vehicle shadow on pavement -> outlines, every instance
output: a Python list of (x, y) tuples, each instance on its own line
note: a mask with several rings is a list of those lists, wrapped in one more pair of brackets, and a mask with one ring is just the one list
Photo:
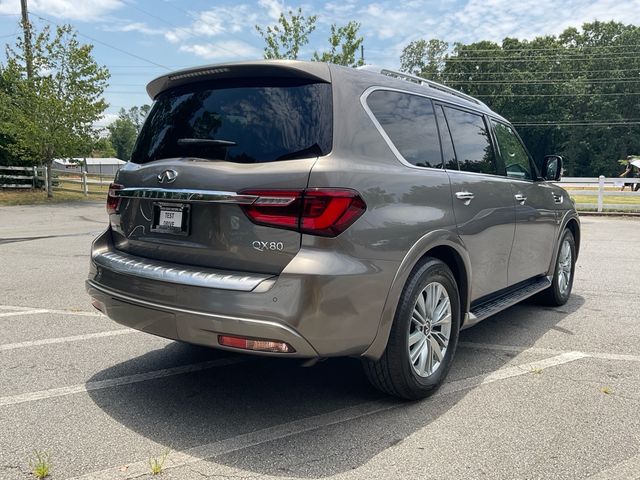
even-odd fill
[[(260, 474), (306, 477), (325, 477), (358, 468), (383, 451), (403, 441), (418, 430), (427, 428), (473, 390), (465, 390), (416, 402), (403, 402), (383, 395), (369, 386), (357, 359), (331, 359), (309, 368), (300, 368), (301, 361), (247, 356), (234, 357), (243, 361), (193, 373), (166, 377), (140, 383), (88, 392), (96, 405), (126, 428), (174, 451), (182, 451), (282, 424), (347, 408), (354, 409), (374, 401), (390, 408), (374, 414), (361, 416), (346, 423), (338, 423), (288, 436), (215, 457), (209, 462)], [(473, 328), (461, 332), (461, 341), (517, 346), (526, 349), (548, 332), (559, 329), (558, 323), (569, 314), (579, 309), (585, 300), (575, 294), (564, 307), (548, 308), (527, 304), (515, 306)], [(121, 369), (147, 371), (152, 360), (159, 369), (229, 357), (229, 353), (173, 342), (164, 348), (132, 359), (104, 370), (89, 380), (96, 381), (116, 377)], [(519, 353), (459, 348), (447, 381), (489, 375), (514, 359)], [(419, 455), (429, 455), (427, 444)]]

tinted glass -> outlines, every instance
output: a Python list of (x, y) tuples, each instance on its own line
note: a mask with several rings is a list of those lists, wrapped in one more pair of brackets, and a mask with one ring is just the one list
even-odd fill
[(445, 168), (452, 170), (457, 170), (459, 169), (454, 150), (448, 125), (441, 106), (436, 106), (436, 115), (438, 122), (442, 147), (442, 151)]
[[(163, 158), (182, 157), (195, 157), (243, 163), (258, 163), (297, 158), (313, 157), (329, 153), (332, 147), (332, 114), (331, 85), (322, 83), (302, 84), (262, 81), (258, 85), (236, 82), (236, 85), (220, 84), (215, 89), (209, 84), (194, 84), (165, 92), (155, 101), (142, 129), (132, 155), (132, 162), (143, 163)], [(210, 140), (220, 140), (236, 144), (218, 145)]]
[(505, 166), (507, 176), (520, 179), (532, 180), (531, 167), (528, 155), (512, 128), (506, 125), (492, 120), (492, 122), (500, 154)]
[(494, 155), (488, 131), (482, 116), (475, 114), (452, 108), (445, 107), (444, 109), (451, 134), (460, 170), (471, 172), (490, 174), (496, 174), (497, 172)]
[(404, 93), (378, 90), (370, 94), (367, 100), (368, 106), (390, 139), (406, 161), (414, 165), (423, 167), (440, 168), (442, 163), (438, 133), (434, 114), (433, 105), (430, 99)]

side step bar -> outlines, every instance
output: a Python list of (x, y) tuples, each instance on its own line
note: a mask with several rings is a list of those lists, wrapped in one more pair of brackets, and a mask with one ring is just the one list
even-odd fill
[(485, 319), (513, 305), (542, 291), (551, 286), (551, 277), (540, 277), (516, 289), (496, 298), (484, 302), (472, 308), (468, 315), (468, 318), (462, 328), (468, 328)]

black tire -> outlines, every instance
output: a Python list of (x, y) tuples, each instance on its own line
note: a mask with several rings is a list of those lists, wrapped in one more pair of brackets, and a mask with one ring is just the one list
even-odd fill
[[(426, 258), (417, 265), (409, 277), (400, 298), (386, 348), (381, 358), (376, 361), (367, 359), (363, 360), (364, 371), (370, 382), (378, 389), (390, 395), (409, 400), (414, 400), (424, 398), (434, 393), (443, 382), (451, 365), (457, 345), (460, 323), (460, 300), (458, 287), (451, 271), (445, 263), (435, 258)], [(449, 342), (439, 366), (433, 373), (425, 377), (419, 376), (412, 365), (409, 356), (408, 336), (412, 326), (411, 319), (418, 296), (431, 282), (438, 282), (443, 286), (449, 296), (451, 311), (451, 328)]]
[[(535, 297), (535, 301), (540, 304), (550, 306), (562, 306), (567, 302), (571, 294), (574, 277), (576, 252), (574, 236), (569, 229), (565, 229), (560, 241), (558, 249), (558, 253), (555, 260), (555, 266), (553, 276), (552, 285), (547, 289), (543, 291)], [(563, 290), (560, 285), (561, 254), (562, 250), (562, 245), (566, 240), (569, 245), (571, 257), (571, 261), (570, 276), (567, 288)]]

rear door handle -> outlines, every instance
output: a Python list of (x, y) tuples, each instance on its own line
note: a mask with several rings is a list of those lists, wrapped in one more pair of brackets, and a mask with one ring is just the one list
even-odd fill
[(472, 200), (473, 200), (475, 196), (472, 192), (464, 191), (460, 191), (455, 194), (457, 199), (462, 200), (465, 205), (469, 205), (471, 201)]
[(521, 204), (523, 204), (526, 202), (527, 198), (527, 197), (521, 194), (515, 194), (514, 196), (516, 200), (517, 201)]

